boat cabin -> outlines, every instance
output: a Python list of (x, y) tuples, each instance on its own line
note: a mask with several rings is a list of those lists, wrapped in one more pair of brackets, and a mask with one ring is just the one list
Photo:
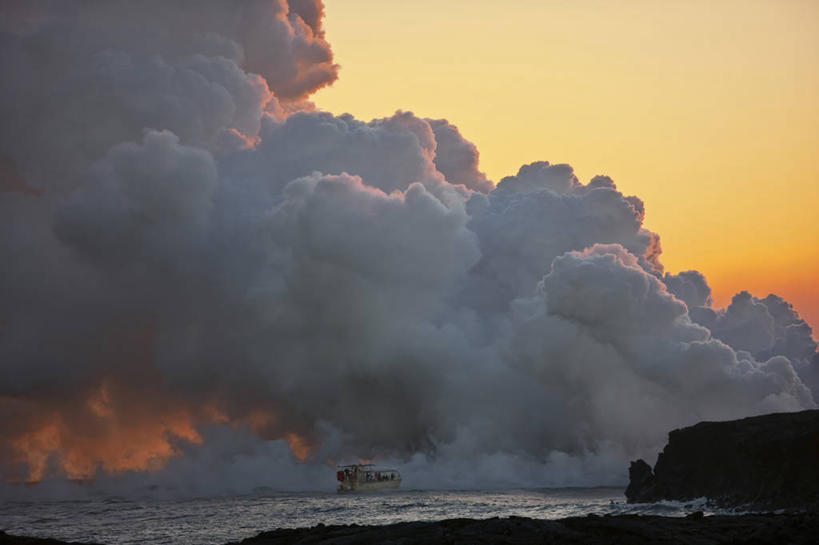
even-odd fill
[(398, 488), (401, 481), (400, 473), (396, 469), (382, 468), (378, 468), (371, 464), (352, 464), (354, 465), (339, 466), (337, 473), (337, 479), (339, 482), (338, 492), (376, 490)]

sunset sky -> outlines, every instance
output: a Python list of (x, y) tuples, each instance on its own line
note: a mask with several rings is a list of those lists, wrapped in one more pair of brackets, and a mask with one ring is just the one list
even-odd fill
[(819, 3), (811, 1), (617, 2), (518, 0), (511, 2), (476, 0), (385, 2), (377, 0), (327, 0), (325, 27), (342, 72), (338, 81), (314, 95), (317, 106), (335, 113), (349, 112), (362, 119), (391, 115), (396, 109), (410, 110), (421, 116), (448, 118), (481, 150), (481, 167), (493, 181), (516, 172), (520, 165), (536, 160), (571, 163), (582, 182), (599, 173), (611, 176), (624, 193), (638, 195), (646, 204), (646, 226), (660, 234), (666, 271), (697, 269), (707, 274), (717, 307), (726, 304), (737, 290), (746, 289), (761, 297), (772, 291), (788, 299), (819, 330), (819, 225), (815, 220), (819, 194)]

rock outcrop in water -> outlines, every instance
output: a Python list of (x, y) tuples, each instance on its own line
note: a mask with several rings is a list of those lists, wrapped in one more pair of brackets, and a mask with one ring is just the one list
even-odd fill
[(630, 483), (625, 493), (629, 502), (649, 502), (661, 500), (685, 500), (704, 496), (721, 505), (751, 505), (761, 508), (818, 508), (819, 504), (819, 410), (774, 414), (723, 422), (704, 422), (669, 433), (669, 442), (659, 457), (653, 471), (643, 459), (631, 463)]

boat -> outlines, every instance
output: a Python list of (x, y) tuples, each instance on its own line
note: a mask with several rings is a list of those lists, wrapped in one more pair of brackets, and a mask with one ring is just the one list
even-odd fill
[(395, 489), (399, 488), (401, 481), (401, 476), (399, 471), (394, 469), (378, 468), (371, 464), (353, 464), (353, 465), (338, 466), (337, 479), (339, 481), (338, 490), (339, 493), (372, 491)]

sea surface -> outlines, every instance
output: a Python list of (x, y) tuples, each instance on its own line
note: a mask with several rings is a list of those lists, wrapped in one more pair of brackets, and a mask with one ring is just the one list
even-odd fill
[(342, 496), (334, 493), (265, 493), (241, 496), (212, 497), (182, 500), (133, 500), (113, 497), (78, 501), (6, 501), (0, 504), (0, 529), (16, 534), (109, 544), (220, 544), (253, 536), (262, 531), (285, 527), (309, 527), (319, 523), (373, 525), (405, 521), (520, 516), (547, 519), (575, 516), (636, 513), (670, 516), (682, 516), (696, 510), (706, 509), (703, 502), (640, 504), (626, 504), (622, 488), (563, 488), (490, 491), (441, 491), (405, 490)]

